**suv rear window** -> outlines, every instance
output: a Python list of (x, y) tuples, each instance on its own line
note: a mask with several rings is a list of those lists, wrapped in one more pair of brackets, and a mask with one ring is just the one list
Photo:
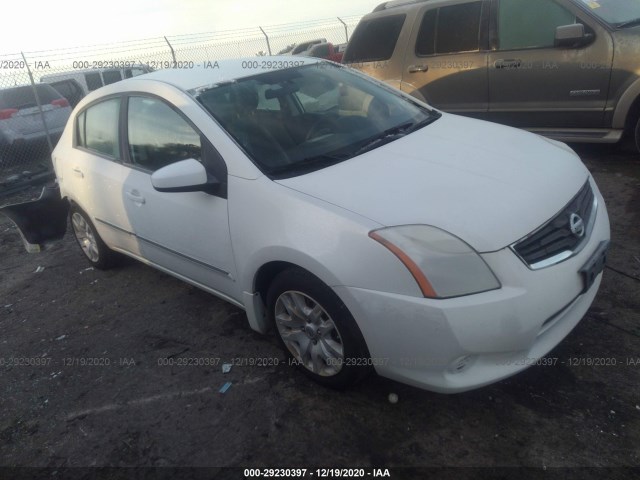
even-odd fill
[(444, 7), (427, 11), (424, 16), (421, 24), (416, 45), (416, 54), (420, 56), (475, 51), (479, 50), (479, 41), (481, 10), (481, 1)]
[[(0, 90), (0, 109), (6, 109), (10, 108), (17, 109), (37, 107), (37, 103), (32, 86), (22, 86), (3, 90)], [(41, 105), (48, 104), (57, 99), (62, 98), (54, 89), (48, 85), (37, 84), (36, 87)]]
[(382, 17), (370, 20), (361, 21), (358, 25), (349, 43), (344, 60), (345, 63), (380, 61), (388, 60), (392, 55), (395, 49), (396, 44), (406, 18), (406, 14), (401, 14)]

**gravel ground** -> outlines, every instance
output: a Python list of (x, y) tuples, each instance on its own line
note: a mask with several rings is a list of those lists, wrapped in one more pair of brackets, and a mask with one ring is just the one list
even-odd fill
[[(0, 465), (39, 467), (156, 467), (390, 467), (393, 478), (425, 478), (425, 472), (412, 472), (398, 467), (534, 467), (533, 472), (553, 472), (555, 467), (612, 467), (605, 476), (599, 469), (561, 470), (563, 478), (626, 478), (638, 472), (618, 468), (640, 466), (640, 157), (608, 147), (579, 147), (579, 151), (605, 196), (612, 224), (612, 249), (601, 289), (592, 308), (573, 332), (549, 355), (558, 359), (556, 366), (537, 366), (498, 384), (472, 392), (449, 396), (426, 392), (374, 376), (347, 392), (334, 392), (314, 384), (288, 366), (273, 336), (262, 336), (250, 330), (242, 310), (132, 260), (106, 272), (89, 269), (71, 234), (43, 254), (26, 254), (14, 226), (0, 215), (0, 353), (5, 365), (0, 367)], [(435, 470), (441, 478), (501, 477), (512, 470)], [(229, 374), (223, 374), (219, 365), (174, 365), (189, 359), (236, 363)], [(12, 358), (38, 359), (40, 366), (8, 365)], [(1, 202), (22, 201), (38, 193), (33, 189)], [(224, 395), (217, 390), (228, 380), (233, 385)], [(266, 366), (249, 365), (252, 359), (268, 359)], [(400, 396), (397, 404), (388, 402), (389, 392)], [(226, 478), (209, 472), (209, 478)]]

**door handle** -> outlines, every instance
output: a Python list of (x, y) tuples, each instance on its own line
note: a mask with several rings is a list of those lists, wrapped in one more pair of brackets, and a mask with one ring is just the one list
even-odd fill
[(521, 60), (519, 59), (499, 59), (494, 62), (494, 67), (497, 69), (515, 69), (520, 67), (521, 65)]
[(428, 71), (429, 66), (425, 64), (421, 64), (419, 65), (410, 65), (408, 68), (408, 72), (411, 73), (425, 72)]
[(140, 195), (137, 191), (133, 190), (135, 191), (129, 191), (125, 192), (126, 197), (135, 203), (140, 204), (140, 205), (145, 204), (146, 201), (144, 197)]
[(84, 174), (83, 173), (78, 167), (74, 167), (73, 170), (72, 170), (77, 177), (84, 178)]

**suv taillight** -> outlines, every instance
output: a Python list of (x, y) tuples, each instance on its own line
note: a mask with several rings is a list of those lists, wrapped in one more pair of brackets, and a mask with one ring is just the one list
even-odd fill
[(61, 98), (59, 99), (53, 100), (51, 103), (52, 105), (60, 107), (67, 107), (69, 106), (69, 102), (65, 98)]
[(0, 110), (0, 120), (8, 119), (12, 117), (15, 113), (18, 113), (19, 109), (8, 108), (10, 109), (4, 109)]

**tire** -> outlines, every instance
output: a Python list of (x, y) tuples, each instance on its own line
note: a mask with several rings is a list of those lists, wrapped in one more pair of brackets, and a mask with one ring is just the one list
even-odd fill
[(366, 376), (371, 370), (368, 351), (361, 333), (352, 315), (334, 291), (310, 273), (293, 267), (278, 274), (271, 284), (267, 296), (268, 319), (274, 325), (279, 342), (290, 358), (290, 362), (310, 378), (325, 386), (337, 389), (347, 388)]
[(114, 265), (117, 257), (115, 252), (108, 248), (101, 238), (87, 214), (78, 207), (72, 204), (69, 213), (69, 220), (73, 230), (74, 236), (84, 255), (91, 264), (93, 266), (98, 269), (107, 269)]

